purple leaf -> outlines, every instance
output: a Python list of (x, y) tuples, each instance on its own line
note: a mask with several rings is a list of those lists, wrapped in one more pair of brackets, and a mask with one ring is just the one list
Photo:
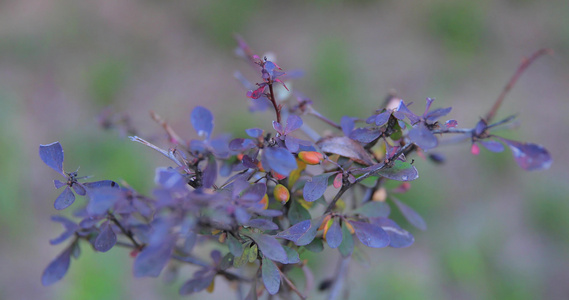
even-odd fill
[(344, 116), (343, 116), (340, 123), (342, 130), (345, 136), (349, 136), (353, 129), (354, 129), (355, 125), (354, 119), (352, 117)]
[(410, 207), (405, 204), (397, 199), (392, 197), (392, 199), (398, 207), (401, 212), (406, 219), (415, 227), (421, 230), (425, 231), (427, 228), (426, 224), (422, 217)]
[(419, 123), (410, 129), (408, 135), (412, 142), (414, 142), (418, 146), (424, 150), (428, 150), (434, 148), (438, 145), (438, 140), (430, 130), (422, 123)]
[(62, 147), (59, 142), (55, 142), (47, 145), (40, 145), (39, 150), (39, 154), (42, 161), (57, 172), (65, 176), (63, 169), (64, 154)]
[(412, 165), (410, 163), (399, 160), (395, 160), (393, 166), (389, 168), (384, 168), (378, 171), (377, 174), (384, 177), (394, 180), (401, 181), (411, 181), (416, 179), (419, 177), (417, 169)]
[(276, 294), (279, 290), (281, 281), (280, 273), (276, 264), (265, 256), (262, 260), (262, 265), (261, 269), (263, 282), (268, 293), (272, 295)]
[(102, 188), (119, 188), (119, 185), (115, 182), (111, 180), (102, 180), (100, 181), (82, 183), (82, 185), (87, 191), (88, 192), (95, 189)]
[(296, 158), (287, 149), (280, 147), (269, 147), (264, 149), (263, 154), (263, 167), (268, 166), (272, 170), (284, 176), (288, 176), (291, 172), (297, 168)]
[(369, 143), (377, 139), (383, 133), (378, 130), (373, 129), (369, 128), (357, 128), (350, 133), (349, 136), (352, 139), (365, 144)]
[(342, 225), (342, 241), (339, 246), (338, 250), (343, 257), (347, 257), (351, 255), (353, 252), (354, 248), (354, 244), (353, 237), (350, 231), (347, 226), (345, 220)]
[(86, 208), (87, 213), (91, 216), (97, 216), (105, 214), (122, 196), (121, 190), (117, 188), (106, 187), (92, 190), (89, 191), (89, 201)]
[(385, 112), (378, 114), (375, 118), (375, 125), (378, 126), (382, 126), (387, 123), (392, 113), (391, 111), (385, 111)]
[(186, 282), (180, 289), (179, 292), (180, 295), (186, 295), (199, 292), (205, 289), (209, 286), (210, 286), (213, 280), (214, 280), (215, 274), (213, 274), (203, 277), (195, 278)]
[(369, 247), (376, 248), (380, 248), (388, 246), (390, 242), (389, 235), (380, 227), (376, 225), (364, 222), (354, 221), (348, 221), (353, 226), (356, 235), (359, 240), (365, 245)]
[(316, 235), (321, 218), (313, 220), (308, 220), (302, 221), (277, 234), (276, 237), (286, 239), (294, 242), (296, 245), (301, 246), (307, 245), (312, 242), (312, 241)]
[(478, 142), (483, 145), (486, 149), (492, 152), (501, 152), (504, 150), (504, 146), (500, 143), (496, 141), (490, 140), (479, 140)]
[(315, 176), (309, 181), (307, 181), (303, 189), (303, 196), (306, 201), (311, 202), (318, 200), (323, 195), (326, 190), (328, 186), (328, 178), (335, 173), (325, 173), (320, 175)]
[(447, 115), (452, 109), (452, 107), (447, 107), (449, 108), (439, 108), (427, 113), (424, 117), (427, 122), (432, 123), (436, 121), (441, 117)]
[(402, 113), (406, 116), (407, 116), (410, 121), (412, 125), (418, 123), (420, 120), (420, 118), (408, 109), (403, 100), (400, 100), (400, 102), (398, 108), (397, 107), (396, 112), (398, 112)]
[(375, 224), (381, 227), (385, 231), (387, 232), (390, 238), (390, 242), (389, 246), (395, 248), (402, 248), (410, 246), (414, 241), (414, 237), (407, 231), (403, 229), (392, 220), (391, 219), (380, 217), (382, 218), (371, 219), (370, 221)]
[(242, 201), (253, 202), (257, 202), (261, 200), (264, 196), (266, 192), (266, 184), (264, 183), (256, 183), (250, 185), (240, 193), (240, 200)]
[(326, 241), (330, 248), (336, 248), (341, 244), (342, 240), (342, 231), (339, 222), (339, 220), (334, 220), (332, 224), (328, 230), (326, 234)]
[(273, 121), (272, 124), (274, 129), (279, 133), (284, 135), (285, 133), (283, 129), (281, 124), (279, 122), (275, 121)]
[(42, 275), (42, 286), (48, 286), (62, 279), (65, 275), (69, 267), (72, 247), (69, 247), (66, 249), (47, 266)]
[(476, 125), (474, 129), (474, 132), (475, 136), (479, 136), (485, 131), (487, 127), (487, 124), (482, 118)]
[(144, 248), (137, 256), (134, 261), (133, 270), (134, 277), (158, 277), (164, 267), (169, 260), (176, 241), (176, 236), (168, 236), (161, 243), (151, 244)]
[(357, 162), (361, 164), (368, 165), (373, 165), (373, 157), (365, 150), (361, 144), (353, 140), (348, 137), (344, 136), (345, 137), (338, 137), (324, 138), (320, 140), (315, 144), (320, 148), (322, 152), (331, 153), (350, 158)]
[(258, 138), (262, 136), (263, 134), (263, 130), (258, 128), (250, 128), (245, 130), (246, 134), (253, 138)]
[(540, 145), (529, 143), (523, 143), (502, 138), (499, 138), (503, 141), (508, 145), (511, 150), (515, 160), (521, 168), (529, 171), (540, 170), (548, 169), (552, 164), (552, 160), (550, 155), (546, 149)]
[(194, 128), (199, 136), (205, 136), (205, 139), (209, 139), (210, 136), (213, 129), (213, 116), (209, 110), (200, 106), (194, 108), (191, 114), (191, 122)]
[(73, 184), (72, 187), (75, 192), (76, 193), (81, 196), (85, 196), (86, 195), (86, 191), (84, 187), (80, 184), (76, 183), (77, 184)]
[(288, 134), (285, 138), (285, 143), (286, 147), (290, 152), (294, 153), (298, 152), (299, 146), (299, 139), (297, 139), (289, 135)]
[(302, 126), (303, 122), (301, 118), (299, 116), (291, 114), (291, 115), (288, 116), (287, 120), (287, 124), (285, 128), (285, 134), (287, 134), (298, 129)]
[(217, 163), (214, 157), (210, 156), (208, 163), (206, 167), (203, 172), (202, 182), (204, 187), (207, 188), (211, 188), (215, 182), (217, 177)]
[(75, 200), (75, 196), (69, 186), (67, 186), (64, 190), (57, 198), (54, 203), (54, 206), (56, 210), (62, 210), (70, 206)]
[(117, 237), (112, 228), (108, 222), (106, 222), (101, 226), (102, 228), (96, 239), (95, 238), (94, 247), (95, 249), (100, 252), (106, 252), (112, 248), (116, 243), (117, 239)]
[(65, 182), (63, 182), (59, 180), (54, 180), (54, 185), (56, 189), (58, 189), (62, 187), (67, 185), (67, 183)]
[(255, 142), (250, 139), (238, 138), (231, 140), (228, 146), (229, 149), (233, 151), (243, 151), (254, 148), (256, 147)]
[(247, 226), (260, 229), (264, 231), (275, 230), (279, 229), (278, 225), (266, 219), (252, 219), (243, 225)]
[(250, 237), (257, 245), (259, 249), (263, 254), (266, 257), (272, 260), (281, 262), (286, 263), (287, 259), (287, 255), (281, 244), (272, 236), (267, 235), (253, 232), (245, 234)]

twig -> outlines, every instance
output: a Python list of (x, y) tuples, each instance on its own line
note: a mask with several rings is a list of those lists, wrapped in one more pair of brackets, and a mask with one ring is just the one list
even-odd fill
[(547, 54), (551, 54), (552, 50), (544, 48), (539, 50), (535, 52), (528, 58), (524, 59), (514, 74), (506, 85), (501, 93), (488, 113), (485, 118), (486, 123), (490, 123), (494, 116), (497, 111), (501, 105), (504, 99), (507, 94), (515, 84), (523, 72), (528, 68), (531, 63), (541, 56)]
[(276, 113), (277, 121), (280, 125), (281, 121), (281, 109), (276, 102), (275, 94), (273, 89), (273, 85), (272, 81), (268, 83), (270, 95), (270, 100), (273, 105), (274, 108)]
[(132, 243), (136, 248), (136, 249), (141, 250), (143, 249), (145, 245), (144, 244), (140, 244), (135, 240), (134, 235), (130, 230), (125, 229), (115, 216), (111, 213), (109, 211), (108, 216), (109, 220), (111, 220), (121, 231)]
[(283, 279), (291, 289), (293, 291), (303, 300), (307, 298), (308, 297), (304, 296), (288, 278), (279, 268), (277, 268)]

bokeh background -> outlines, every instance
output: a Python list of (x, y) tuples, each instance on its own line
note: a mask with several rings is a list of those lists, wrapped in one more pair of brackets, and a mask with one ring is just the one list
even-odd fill
[[(353, 299), (569, 299), (569, 176), (567, 159), (569, 114), (569, 6), (565, 0), (399, 1), (237, 1), (231, 0), (159, 1), (107, 0), (89, 1), (55, 0), (0, 1), (0, 255), (0, 299), (176, 299), (181, 280), (169, 285), (154, 279), (134, 279), (131, 275), (132, 260), (125, 250), (116, 248), (105, 254), (95, 254), (84, 245), (81, 258), (73, 262), (65, 279), (49, 288), (40, 286), (41, 271), (62, 248), (47, 243), (60, 232), (60, 226), (49, 221), (57, 194), (51, 182), (58, 175), (39, 161), (37, 145), (60, 141), (65, 149), (67, 169), (95, 175), (95, 179), (123, 179), (142, 192), (150, 193), (154, 168), (169, 163), (159, 155), (99, 127), (96, 118), (105, 106), (126, 114), (142, 136), (160, 136), (162, 130), (148, 117), (148, 110), (155, 110), (187, 138), (196, 137), (188, 119), (195, 104), (209, 107), (216, 115), (216, 132), (228, 131), (240, 136), (247, 127), (268, 127), (272, 114), (249, 115), (244, 90), (232, 76), (237, 69), (254, 81), (250, 67), (234, 55), (233, 33), (240, 33), (260, 56), (271, 50), (284, 70), (303, 69), (306, 75), (291, 85), (312, 99), (316, 108), (337, 122), (344, 115), (368, 117), (392, 88), (421, 112), (425, 97), (435, 97), (437, 106), (454, 106), (451, 116), (462, 126), (471, 126), (487, 111), (523, 58), (542, 47), (552, 48), (556, 54), (539, 59), (521, 78), (498, 113), (500, 118), (516, 112), (522, 122), (519, 128), (502, 135), (547, 146), (555, 160), (550, 170), (527, 173), (518, 168), (509, 153), (470, 155), (466, 144), (441, 148), (449, 162), (441, 167), (416, 159), (420, 175), (409, 193), (400, 197), (424, 216), (430, 228), (421, 233), (402, 221), (417, 237), (412, 248), (366, 251), (371, 264), (351, 264), (348, 285)], [(312, 262), (317, 282), (334, 272), (338, 254), (329, 250)], [(190, 299), (233, 299), (234, 293), (219, 279), (215, 293), (186, 297)], [(319, 129), (318, 120), (305, 119)]]

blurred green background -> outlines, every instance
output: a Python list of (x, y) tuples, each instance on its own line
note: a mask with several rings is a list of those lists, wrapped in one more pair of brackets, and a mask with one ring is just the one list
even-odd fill
[[(51, 287), (40, 286), (41, 271), (62, 248), (48, 243), (62, 228), (49, 220), (57, 194), (51, 182), (58, 175), (39, 161), (37, 145), (60, 141), (65, 149), (65, 166), (69, 172), (80, 166), (82, 174), (93, 174), (95, 179), (124, 179), (141, 192), (150, 193), (154, 168), (169, 163), (163, 157), (99, 127), (95, 118), (105, 106), (127, 114), (141, 135), (158, 137), (163, 133), (147, 114), (154, 109), (185, 137), (195, 138), (188, 116), (194, 105), (205, 105), (216, 114), (216, 132), (229, 131), (239, 135), (245, 127), (270, 127), (271, 114), (248, 115), (245, 92), (232, 75), (238, 69), (253, 81), (255, 76), (248, 66), (233, 55), (233, 33), (240, 33), (260, 56), (271, 50), (284, 70), (305, 69), (305, 77), (293, 82), (294, 87), (312, 99), (316, 108), (338, 122), (342, 115), (369, 116), (391, 89), (421, 112), (425, 97), (435, 97), (437, 106), (454, 106), (451, 116), (462, 126), (471, 126), (487, 111), (523, 57), (543, 47), (552, 48), (556, 54), (542, 58), (529, 68), (509, 95), (498, 117), (518, 113), (521, 127), (503, 136), (546, 145), (555, 160), (550, 170), (532, 173), (520, 171), (509, 153), (470, 155), (468, 145), (449, 146), (440, 150), (449, 158), (447, 166), (435, 166), (417, 159), (420, 176), (407, 195), (400, 197), (424, 216), (430, 228), (425, 232), (414, 231), (416, 243), (408, 249), (366, 250), (371, 265), (352, 263), (347, 284), (353, 299), (569, 299), (569, 176), (567, 159), (569, 96), (569, 6), (565, 0), (543, 1), (518, 0), (498, 1), (362, 1), (127, 1), (18, 0), (0, 2), (0, 171), (0, 299), (176, 299), (181, 280), (169, 286), (160, 280), (132, 278), (129, 251), (114, 249), (106, 254), (94, 253), (84, 245), (81, 259), (74, 261), (65, 279)], [(338, 254), (330, 250), (312, 262), (317, 282), (334, 272)], [(201, 293), (192, 299), (224, 299), (235, 297), (231, 288), (219, 279), (214, 294)], [(314, 119), (304, 120), (316, 128), (324, 128)], [(187, 279), (192, 270), (183, 270)]]

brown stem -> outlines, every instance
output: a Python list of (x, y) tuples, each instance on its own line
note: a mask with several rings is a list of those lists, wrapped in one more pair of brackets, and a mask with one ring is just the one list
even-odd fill
[(308, 113), (316, 117), (327, 124), (340, 130), (342, 130), (341, 126), (329, 119), (324, 116), (317, 111), (313, 109), (311, 109)]
[(552, 50), (544, 48), (534, 52), (528, 59), (524, 59), (514, 74), (504, 88), (485, 118), (486, 123), (490, 123), (495, 114), (501, 105), (505, 97), (515, 84), (523, 72), (528, 68), (531, 63), (541, 56), (547, 54), (551, 54)]
[(294, 291), (302, 300), (307, 299), (307, 297), (302, 294), (290, 280), (281, 270), (277, 268), (283, 279), (285, 281), (292, 291)]
[(281, 121), (281, 110), (279, 106), (277, 105), (275, 96), (273, 88), (272, 79), (270, 83), (268, 83), (270, 95), (270, 100), (273, 105), (274, 108), (276, 113), (277, 121), (280, 125)]

